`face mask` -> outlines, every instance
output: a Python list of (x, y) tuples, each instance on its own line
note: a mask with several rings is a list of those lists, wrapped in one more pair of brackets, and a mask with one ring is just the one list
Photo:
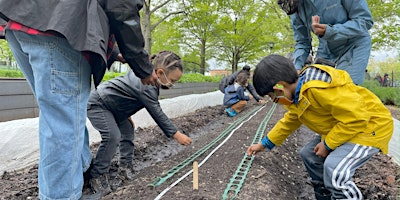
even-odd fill
[(166, 81), (167, 79), (167, 83), (162, 83), (160, 79), (157, 79), (159, 84), (160, 84), (160, 88), (163, 89), (169, 89), (175, 86), (174, 85), (174, 84), (170, 82), (165, 73), (164, 71), (163, 74), (165, 78)]
[(297, 12), (298, 8), (299, 0), (277, 0), (277, 2), (278, 4), (287, 15), (290, 15)]
[(274, 95), (273, 102), (278, 103), (284, 105), (290, 105), (294, 102), (293, 101), (288, 99), (285, 95), (283, 88), (284, 89), (283, 85), (277, 84), (273, 87), (274, 91)]

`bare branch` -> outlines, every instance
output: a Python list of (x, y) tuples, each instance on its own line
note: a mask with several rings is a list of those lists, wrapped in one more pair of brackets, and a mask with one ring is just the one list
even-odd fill
[(151, 31), (153, 31), (158, 25), (164, 21), (169, 17), (173, 15), (175, 15), (185, 12), (183, 11), (178, 11), (174, 12), (168, 13), (169, 14), (165, 16), (157, 22), (155, 24), (151, 25)]
[(154, 13), (156, 11), (171, 1), (173, 0), (167, 0), (162, 3), (154, 7), (150, 12), (150, 14)]

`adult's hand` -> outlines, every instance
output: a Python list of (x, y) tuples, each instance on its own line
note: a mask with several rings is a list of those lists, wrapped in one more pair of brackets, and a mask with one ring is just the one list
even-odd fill
[(315, 34), (319, 36), (323, 36), (325, 34), (326, 28), (326, 24), (320, 24), (320, 17), (316, 15), (317, 16), (312, 16), (312, 28)]
[(117, 60), (122, 63), (126, 63), (126, 61), (123, 57), (121, 53), (119, 53), (116, 58), (116, 60)]
[(157, 76), (154, 70), (153, 70), (152, 74), (149, 76), (143, 79), (141, 79), (141, 82), (145, 85), (155, 85), (157, 82), (158, 77)]

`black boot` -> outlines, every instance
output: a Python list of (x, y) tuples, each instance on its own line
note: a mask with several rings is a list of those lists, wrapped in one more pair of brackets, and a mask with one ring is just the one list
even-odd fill
[(102, 198), (103, 194), (101, 193), (95, 193), (93, 194), (87, 194), (83, 195), (78, 199), (81, 200), (100, 200)]
[(90, 183), (91, 187), (93, 193), (99, 193), (103, 196), (104, 196), (112, 192), (110, 187), (109, 180), (109, 176), (106, 172), (105, 174), (103, 174), (98, 177), (90, 179)]
[(118, 169), (118, 176), (124, 181), (129, 180), (133, 180), (134, 178), (135, 173), (133, 169), (132, 165), (121, 165)]
[(325, 188), (323, 184), (313, 184), (314, 188), (314, 190), (315, 196), (317, 200), (331, 200), (332, 196), (331, 192), (327, 189)]

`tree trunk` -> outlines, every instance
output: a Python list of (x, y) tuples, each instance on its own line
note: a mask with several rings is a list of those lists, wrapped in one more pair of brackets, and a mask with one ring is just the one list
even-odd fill
[(238, 69), (238, 63), (240, 59), (239, 52), (236, 50), (234, 50), (232, 59), (232, 73), (236, 72)]
[(206, 41), (207, 40), (203, 39), (201, 41), (201, 47), (200, 47), (201, 49), (200, 60), (201, 58), (200, 63), (200, 73), (204, 75), (205, 74), (205, 70), (206, 66), (205, 60), (206, 54), (205, 56), (206, 52)]
[(151, 47), (152, 43), (151, 36), (151, 23), (150, 19), (151, 15), (150, 6), (150, 2), (149, 0), (146, 4), (145, 2), (142, 10), (141, 25), (142, 29), (142, 33), (144, 37), (145, 42), (145, 46), (144, 49), (149, 53), (147, 54), (151, 55)]

